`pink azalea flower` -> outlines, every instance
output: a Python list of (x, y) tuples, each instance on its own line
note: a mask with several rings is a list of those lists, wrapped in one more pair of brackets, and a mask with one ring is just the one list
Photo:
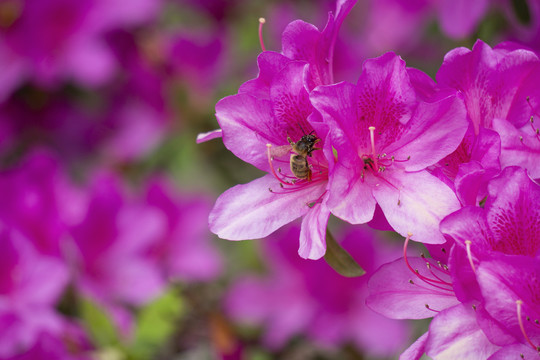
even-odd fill
[(315, 108), (321, 112), (323, 121), (331, 127), (325, 146), (326, 157), (333, 160), (330, 164), (328, 206), (334, 215), (354, 224), (365, 223), (372, 220), (376, 204), (380, 206), (391, 226), (401, 234), (413, 233), (416, 239), (428, 243), (444, 243), (438, 228), (440, 219), (459, 208), (459, 204), (453, 191), (441, 181), (424, 170), (456, 150), (464, 135), (467, 125), (464, 106), (461, 99), (452, 95), (435, 102), (419, 102), (404, 63), (398, 56), (388, 53), (378, 58), (364, 62), (363, 72), (356, 86), (345, 82), (330, 86), (319, 87), (311, 93), (310, 98)]
[[(291, 23), (283, 33), (283, 54), (264, 52), (258, 58), (260, 72), (257, 78), (247, 82), (240, 87), (239, 94), (222, 99), (216, 106), (216, 114), (223, 136), (224, 145), (241, 159), (269, 174), (248, 184), (235, 186), (221, 195), (210, 215), (210, 229), (222, 238), (233, 240), (253, 239), (263, 237), (299, 217), (303, 217), (299, 254), (304, 258), (319, 259), (326, 252), (325, 237), (326, 225), (330, 214), (326, 206), (327, 160), (317, 147), (323, 145), (327, 129), (323, 125), (313, 126), (309, 120), (313, 110), (309, 100), (308, 89), (332, 82), (331, 61), (334, 41), (341, 23), (355, 1), (338, 2), (336, 17), (330, 13), (327, 25), (322, 32), (312, 25), (299, 21)], [(299, 177), (292, 170), (289, 164), (294, 154), (290, 142), (300, 142), (304, 136), (312, 136), (313, 148), (305, 156), (307, 173)], [(216, 137), (219, 131), (204, 135), (201, 139)]]
[(77, 191), (66, 176), (57, 159), (49, 153), (41, 150), (30, 153), (18, 166), (0, 173), (0, 186), (3, 190), (3, 195), (0, 199), (0, 221), (10, 228), (15, 228), (31, 241), (38, 250), (44, 254), (61, 257), (64, 243), (68, 237), (68, 225), (79, 220), (82, 215), (84, 205), (81, 194)]
[(127, 3), (123, 0), (103, 1), (104, 0), (91, 1), (87, 0), (74, 2), (64, 0), (28, 1), (16, 0), (4, 3), (13, 18), (7, 26), (2, 29), (4, 44), (22, 65), (25, 70), (25, 75), (33, 78), (36, 82), (46, 86), (55, 86), (58, 81), (72, 79), (87, 86), (101, 85), (111, 77), (118, 65), (104, 39), (104, 34), (109, 31), (139, 24), (156, 16), (160, 6), (160, 1), (139, 0)]
[(166, 220), (166, 233), (156, 241), (151, 251), (152, 255), (156, 257), (169, 278), (186, 282), (201, 281), (206, 281), (214, 279), (221, 273), (223, 260), (220, 254), (210, 241), (207, 221), (211, 206), (210, 200), (203, 196), (197, 196), (178, 193), (169, 181), (156, 178), (147, 185), (145, 201), (148, 207), (162, 213)]
[[(350, 342), (368, 354), (378, 356), (390, 356), (402, 347), (408, 336), (407, 326), (403, 323), (386, 319), (372, 312), (365, 307), (367, 277), (346, 278), (338, 274), (323, 261), (306, 261), (295, 255), (295, 245), (290, 240), (298, 236), (298, 228), (291, 227), (263, 243), (264, 260), (268, 267), (269, 274), (262, 276), (249, 275), (236, 281), (230, 290), (225, 302), (226, 310), (231, 317), (240, 322), (263, 327), (263, 340), (266, 346), (276, 350), (281, 348), (295, 336), (302, 334), (315, 343), (329, 347), (335, 347)], [(375, 269), (380, 263), (394, 258), (399, 255), (399, 250), (386, 244), (369, 229), (351, 229), (342, 236), (343, 244), (368, 273)]]
[[(517, 355), (520, 348), (516, 344), (537, 346), (540, 333), (531, 321), (526, 325), (519, 325), (520, 315), (527, 311), (530, 319), (538, 318), (538, 306), (529, 294), (535, 294), (539, 248), (538, 214), (540, 195), (540, 187), (527, 176), (526, 170), (515, 167), (505, 168), (500, 176), (490, 181), (488, 188), (488, 196), (484, 208), (467, 206), (448, 216), (441, 223), (441, 230), (449, 239), (446, 249), (454, 243), (448, 257), (437, 247), (430, 247), (430, 252), (436, 259), (405, 258), (383, 266), (370, 280), (370, 295), (367, 300), (368, 305), (375, 310), (392, 318), (422, 318), (434, 316), (428, 333), (416, 343), (404, 354), (404, 358), (417, 358), (424, 352), (435, 358), (486, 358), (493, 354), (508, 354), (511, 349)], [(516, 306), (519, 299), (523, 304)]]
[(501, 150), (500, 159), (502, 167), (515, 165), (528, 168), (534, 178), (540, 177), (540, 167), (536, 166), (540, 159), (540, 136), (537, 131), (539, 119), (540, 94), (537, 85), (540, 72), (540, 60), (533, 52), (504, 44), (493, 49), (479, 40), (472, 49), (458, 48), (451, 51), (445, 56), (445, 60), (437, 74), (437, 81), (442, 86), (448, 86), (462, 92), (469, 116), (474, 128), (474, 134), (478, 135), (481, 127), (495, 130), (501, 136)]
[(75, 263), (77, 288), (84, 295), (89, 296), (103, 304), (110, 306), (122, 304), (141, 305), (156, 297), (163, 289), (165, 284), (155, 260), (147, 254), (153, 243), (165, 232), (165, 220), (160, 213), (128, 199), (124, 194), (119, 180), (112, 176), (101, 176), (96, 179), (89, 189), (89, 203), (85, 217), (71, 229), (74, 245), (70, 253)]
[[(540, 291), (540, 263), (538, 257), (534, 258), (519, 256), (496, 256), (494, 260), (480, 261), (477, 272), (477, 277), (485, 302), (486, 311), (497, 321), (506, 336), (498, 336), (492, 340), (503, 347), (514, 346), (518, 344), (528, 346), (538, 354), (540, 347), (540, 326), (538, 322), (540, 318), (540, 303), (537, 298)], [(513, 356), (517, 358), (522, 351), (515, 348)]]
[[(441, 359), (485, 359), (501, 348), (490, 341), (489, 337), (484, 333), (482, 324), (493, 325), (493, 320), (483, 309), (481, 299), (467, 297), (466, 281), (470, 279), (468, 272), (463, 272), (464, 267), (471, 272), (466, 254), (450, 242), (441, 246), (429, 246), (429, 251), (432, 257), (405, 257), (384, 265), (369, 280), (369, 295), (366, 300), (366, 304), (375, 311), (392, 319), (420, 319), (433, 317), (429, 330), (401, 355), (399, 359), (419, 359), (425, 353), (432, 358)], [(407, 238), (404, 250), (405, 255), (407, 248)]]
[[(312, 175), (310, 179), (298, 179), (290, 170), (291, 147), (288, 143), (288, 137), (298, 142), (304, 135), (314, 134), (314, 129), (307, 120), (312, 110), (302, 79), (305, 64), (300, 62), (291, 62), (277, 74), (270, 87), (271, 99), (261, 99), (246, 93), (241, 93), (221, 100), (216, 106), (218, 120), (223, 131), (223, 139), (225, 146), (243, 160), (249, 162), (269, 174), (248, 184), (233, 187), (220, 196), (210, 215), (210, 229), (222, 238), (233, 240), (253, 239), (267, 236), (278, 228), (304, 215), (300, 242), (300, 257), (319, 259), (325, 252), (325, 233), (329, 212), (324, 204), (327, 181), (327, 161), (321, 151), (314, 150), (309, 160)], [(272, 152), (272, 146), (277, 149), (285, 149), (280, 152)], [(317, 138), (323, 137), (317, 133)]]
[(0, 254), (0, 357), (4, 359), (25, 352), (35, 345), (41, 335), (45, 333), (55, 336), (61, 333), (64, 321), (56, 314), (54, 308), (68, 281), (68, 274), (67, 267), (59, 259), (42, 255), (33, 247), (32, 243), (15, 228), (2, 223), (0, 227), (0, 246), (2, 250)]

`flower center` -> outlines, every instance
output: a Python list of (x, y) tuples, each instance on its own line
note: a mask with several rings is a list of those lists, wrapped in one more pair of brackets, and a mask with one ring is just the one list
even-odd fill
[(380, 154), (376, 153), (375, 140), (375, 132), (376, 128), (373, 126), (369, 126), (368, 128), (370, 135), (370, 139), (371, 153), (359, 155), (364, 164), (360, 176), (363, 182), (365, 176), (365, 172), (367, 171), (377, 177), (389, 167), (393, 165), (397, 162), (404, 162), (409, 160), (410, 156), (404, 160), (400, 160), (396, 159), (392, 156), (388, 157), (386, 153)]
[[(267, 150), (267, 156), (270, 167), (270, 172), (279, 182), (280, 189), (277, 191), (271, 188), (267, 189), (271, 192), (277, 194), (286, 194), (298, 191), (318, 183), (328, 180), (328, 167), (310, 155), (312, 151), (321, 150), (318, 148), (314, 148), (306, 153), (295, 151), (291, 142), (291, 145), (279, 146), (275, 148), (270, 144), (266, 144)], [(316, 200), (306, 202), (309, 207), (313, 207), (316, 203), (320, 202), (325, 192), (323, 192)], [(281, 167), (275, 168), (274, 162), (281, 163), (286, 170)]]

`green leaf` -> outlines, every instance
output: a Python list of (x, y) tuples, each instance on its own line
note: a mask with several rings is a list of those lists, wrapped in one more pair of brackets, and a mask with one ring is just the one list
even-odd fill
[(118, 344), (119, 340), (117, 329), (112, 320), (105, 310), (96, 303), (89, 299), (83, 298), (80, 302), (80, 314), (87, 331), (94, 343), (99, 347), (109, 347), (113, 345)]
[(150, 359), (155, 354), (170, 337), (176, 329), (177, 321), (184, 312), (184, 308), (181, 297), (178, 290), (171, 288), (167, 292), (157, 299), (140, 310), (138, 314), (134, 339), (128, 350), (134, 358), (143, 359)]
[(330, 232), (327, 229), (326, 242), (327, 248), (326, 253), (324, 257), (325, 261), (337, 272), (341, 275), (347, 277), (357, 277), (361, 276), (365, 274), (365, 272), (360, 266), (352, 257), (349, 253), (338, 244)]

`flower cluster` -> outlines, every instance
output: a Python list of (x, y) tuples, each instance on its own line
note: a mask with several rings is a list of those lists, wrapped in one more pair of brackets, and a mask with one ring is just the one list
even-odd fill
[(210, 280), (219, 274), (221, 267), (221, 257), (205, 238), (206, 230), (205, 216), (209, 210), (208, 201), (177, 193), (165, 178), (156, 178), (148, 182), (142, 194), (129, 193), (120, 178), (110, 173), (99, 173), (87, 188), (81, 188), (71, 182), (56, 158), (48, 153), (41, 151), (30, 155), (19, 167), (0, 173), (0, 183), (5, 192), (0, 202), (0, 214), (2, 253), (0, 284), (0, 358), (10, 359), (21, 353), (42, 354), (56, 350), (55, 358), (68, 358), (69, 354), (83, 353), (89, 344), (79, 327), (54, 309), (69, 284), (81, 298), (90, 299), (108, 311), (127, 337), (131, 331), (131, 316), (127, 306), (141, 306), (161, 295), (170, 280), (188, 282)]
[[(428, 332), (401, 356), (417, 359), (424, 353), (437, 359), (534, 358), (540, 350), (540, 282), (540, 186), (534, 179), (540, 179), (540, 91), (537, 85), (540, 74), (539, 54), (517, 43), (505, 42), (493, 48), (479, 39), (471, 49), (457, 48), (447, 53), (434, 81), (420, 70), (407, 67), (404, 60), (392, 52), (364, 61), (357, 82), (334, 82), (333, 59), (338, 30), (355, 1), (338, 1), (336, 11), (330, 15), (323, 31), (301, 20), (290, 23), (282, 34), (282, 52), (264, 51), (258, 57), (259, 76), (241, 85), (237, 94), (218, 101), (215, 112), (220, 129), (205, 138), (222, 136), (225, 147), (241, 159), (266, 173), (262, 178), (229, 189), (218, 198), (209, 218), (211, 230), (222, 238), (232, 240), (263, 238), (298, 218), (302, 218), (298, 253), (303, 258), (318, 259), (325, 255), (328, 218), (332, 215), (351, 224), (366, 224), (397, 232), (406, 238), (403, 258), (382, 266), (370, 279), (367, 304), (378, 313), (397, 319), (435, 317)], [(406, 257), (409, 239), (425, 244), (431, 256)], [(257, 318), (279, 321), (275, 315), (256, 313)]]

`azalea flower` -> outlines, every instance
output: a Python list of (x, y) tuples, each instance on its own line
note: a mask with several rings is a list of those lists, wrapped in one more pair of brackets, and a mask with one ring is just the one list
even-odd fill
[(448, 53), (436, 77), (440, 86), (447, 86), (460, 91), (463, 95), (468, 114), (474, 127), (474, 134), (478, 136), (481, 128), (494, 129), (501, 137), (501, 149), (500, 160), (502, 168), (514, 165), (528, 168), (534, 179), (540, 177), (540, 169), (537, 165), (540, 161), (540, 137), (538, 133), (540, 94), (537, 85), (540, 72), (540, 61), (535, 53), (511, 44), (502, 44), (492, 49), (479, 39), (471, 50), (464, 48), (457, 48)]
[(208, 281), (217, 278), (221, 273), (223, 262), (221, 254), (210, 241), (210, 234), (207, 221), (211, 206), (210, 201), (207, 196), (181, 193), (175, 188), (171, 182), (164, 178), (156, 177), (146, 185), (145, 202), (147, 207), (162, 214), (166, 218), (165, 232), (152, 246), (150, 252), (159, 262), (168, 279), (185, 282)]
[[(338, 4), (336, 15), (330, 14), (327, 25), (322, 32), (312, 25), (299, 21), (291, 23), (283, 33), (283, 54), (263, 51), (258, 60), (260, 72), (257, 78), (247, 82), (240, 87), (239, 94), (222, 99), (216, 106), (216, 115), (221, 131), (205, 134), (204, 140), (215, 137), (222, 132), (224, 145), (241, 159), (269, 174), (248, 184), (240, 185), (230, 189), (220, 196), (210, 215), (210, 229), (222, 238), (233, 240), (253, 239), (267, 236), (278, 228), (298, 218), (303, 217), (299, 254), (305, 258), (317, 259), (323, 256), (326, 250), (325, 240), (326, 226), (330, 213), (325, 204), (328, 162), (320, 148), (322, 148), (327, 130), (324, 125), (311, 125), (310, 116), (316, 116), (310, 103), (308, 91), (318, 85), (332, 82), (331, 62), (333, 46), (337, 32), (345, 16), (355, 1), (346, 1)], [(309, 151), (297, 159), (306, 169), (305, 175), (297, 176), (291, 168), (291, 156), (295, 156), (292, 145), (301, 141), (305, 136), (312, 136)]]
[(0, 173), (0, 186), (3, 190), (3, 195), (0, 199), (0, 221), (11, 229), (15, 229), (22, 234), (43, 254), (62, 258), (65, 243), (69, 235), (69, 225), (79, 220), (84, 210), (84, 204), (81, 192), (75, 188), (66, 175), (64, 170), (57, 158), (47, 151), (43, 150), (35, 150), (15, 166)]
[(63, 319), (56, 313), (54, 308), (67, 284), (69, 277), (67, 266), (57, 258), (43, 255), (38, 252), (30, 241), (17, 229), (0, 222), (0, 229), (0, 285), (0, 357), (3, 359), (23, 353), (35, 345), (43, 334), (49, 334), (54, 337), (59, 336), (63, 330)]
[(435, 102), (419, 102), (403, 60), (390, 52), (378, 58), (364, 62), (363, 72), (356, 86), (346, 82), (317, 88), (309, 95), (313, 105), (322, 115), (323, 120), (330, 128), (324, 152), (330, 161), (328, 206), (333, 214), (353, 224), (365, 223), (372, 220), (376, 204), (380, 206), (391, 226), (401, 234), (414, 233), (417, 240), (429, 243), (444, 243), (438, 228), (440, 219), (459, 208), (459, 204), (452, 190), (441, 181), (424, 170), (456, 150), (467, 129), (465, 109), (460, 98), (452, 95)]
[(120, 180), (111, 175), (104, 174), (96, 178), (89, 188), (88, 204), (85, 216), (71, 228), (74, 246), (70, 249), (69, 256), (75, 267), (75, 285), (81, 293), (94, 299), (105, 306), (113, 306), (121, 304), (142, 305), (154, 298), (163, 290), (165, 284), (156, 261), (148, 254), (150, 247), (165, 232), (165, 220), (161, 214), (130, 199), (125, 195)]
[(9, 20), (2, 28), (2, 43), (0, 47), (6, 49), (0, 52), (5, 56), (0, 56), (8, 65), (18, 73), (17, 81), (12, 81), (12, 86), (20, 85), (21, 78), (31, 79), (44, 86), (53, 87), (60, 81), (73, 80), (84, 85), (92, 87), (103, 84), (111, 78), (118, 66), (103, 36), (111, 30), (137, 25), (154, 18), (161, 6), (159, 1), (138, 0), (127, 6), (124, 0), (102, 1), (91, 1), (85, 0), (74, 2), (62, 0), (30, 1), (15, 0), (2, 3)]
[(531, 355), (531, 350), (538, 346), (539, 332), (533, 321), (539, 314), (535, 298), (537, 291), (539, 237), (538, 218), (540, 187), (528, 177), (526, 170), (515, 167), (505, 168), (502, 174), (490, 181), (484, 208), (467, 206), (448, 216), (441, 223), (441, 231), (449, 238), (445, 246), (427, 246), (433, 258), (408, 258), (406, 251), (408, 238), (405, 245), (404, 258), (382, 266), (373, 276), (369, 283), (370, 293), (367, 302), (372, 309), (392, 318), (424, 318), (434, 316), (428, 332), (403, 354), (402, 358), (418, 358), (424, 353), (435, 358), (489, 358), (498, 359), (510, 353), (514, 356), (521, 354)]

